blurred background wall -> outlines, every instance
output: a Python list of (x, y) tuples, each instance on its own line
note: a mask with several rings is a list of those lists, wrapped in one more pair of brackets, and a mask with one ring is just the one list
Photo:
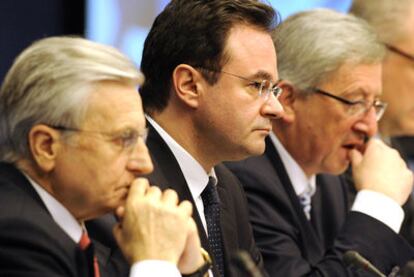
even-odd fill
[[(0, 81), (2, 81), (15, 56), (31, 43), (39, 38), (56, 35), (81, 35), (99, 42), (115, 46), (128, 55), (139, 65), (144, 39), (155, 17), (165, 6), (170, 0), (0, 0)], [(326, 7), (346, 12), (352, 0), (267, 0), (271, 5), (277, 9), (283, 18), (295, 12), (320, 7)]]
[(5, 74), (11, 65), (15, 56), (19, 53), (33, 41), (43, 37), (64, 34), (74, 34), (83, 35), (85, 26), (85, 0), (0, 0), (0, 82), (2, 81)]

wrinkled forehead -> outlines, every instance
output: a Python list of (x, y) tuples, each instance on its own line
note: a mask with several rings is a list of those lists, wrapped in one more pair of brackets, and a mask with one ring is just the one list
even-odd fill
[(144, 127), (145, 125), (145, 119), (143, 111), (141, 99), (136, 87), (134, 85), (115, 82), (103, 82), (96, 85), (96, 86), (90, 94), (88, 101), (89, 103), (87, 111), (84, 120), (84, 124), (90, 125), (90, 127), (96, 127), (96, 125), (102, 125), (105, 129), (114, 128), (127, 124), (131, 126)]
[(382, 92), (382, 63), (362, 64), (347, 63), (342, 65), (336, 70), (326, 76), (318, 87), (324, 88), (331, 91), (335, 94), (340, 95), (357, 94), (362, 96), (365, 98), (372, 98), (379, 97)]

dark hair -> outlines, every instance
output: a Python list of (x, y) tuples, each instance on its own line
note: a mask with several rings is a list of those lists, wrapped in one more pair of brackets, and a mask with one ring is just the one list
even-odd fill
[(142, 58), (141, 69), (146, 78), (144, 84), (140, 89), (145, 111), (150, 114), (154, 111), (162, 111), (167, 105), (170, 96), (172, 71), (180, 64), (188, 64), (194, 67), (201, 67), (210, 69), (210, 71), (202, 71), (203, 76), (211, 85), (217, 82), (218, 74), (211, 71), (219, 72), (227, 59), (224, 50), (229, 31), (234, 25), (239, 23), (251, 25), (269, 33), (276, 25), (278, 21), (278, 17), (274, 9), (270, 6), (255, 0), (172, 0), (155, 20), (145, 42)]

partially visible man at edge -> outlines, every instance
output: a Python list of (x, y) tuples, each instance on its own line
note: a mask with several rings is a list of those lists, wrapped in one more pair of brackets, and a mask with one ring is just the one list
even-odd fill
[[(382, 98), (390, 104), (379, 124), (379, 136), (385, 141), (398, 150), (407, 163), (411, 170), (414, 170), (414, 95), (413, 91), (414, 85), (414, 0), (401, 0), (397, 2), (390, 0), (354, 0), (350, 9), (351, 13), (367, 21), (376, 31), (380, 39), (386, 46), (388, 51), (383, 62), (383, 74), (382, 78), (383, 88), (383, 93)], [(406, 216), (402, 227), (401, 234), (408, 239), (411, 244), (414, 245), (414, 200), (412, 195), (409, 200), (404, 206), (406, 212)]]
[(96, 264), (96, 256), (102, 255), (100, 244), (94, 241), (91, 245), (83, 222), (115, 210), (120, 220), (113, 232), (125, 256), (132, 267), (130, 276), (180, 276), (177, 266), (185, 273), (193, 272), (203, 264), (199, 240), (194, 222), (191, 217), (192, 207), (188, 200), (178, 204), (177, 194), (171, 190), (161, 191), (155, 187), (149, 187), (146, 179), (137, 177), (151, 172), (153, 168), (143, 137), (145, 133), (145, 121), (140, 98), (135, 87), (142, 82), (142, 77), (131, 61), (113, 48), (78, 38), (56, 37), (38, 40), (19, 55), (6, 76), (0, 94), (0, 276), (115, 276), (129, 274), (116, 271), (116, 265)]
[[(273, 37), (278, 54), (278, 64), (283, 92), (280, 98), (285, 111), (280, 119), (273, 120), (273, 132), (266, 140), (266, 149), (264, 155), (229, 165), (242, 182), (248, 198), (251, 222), (257, 244), (263, 256), (265, 266), (270, 276), (372, 276), (365, 272), (353, 271), (341, 261), (346, 250), (355, 250), (384, 272), (389, 273), (395, 265), (401, 266), (414, 257), (414, 251), (398, 234), (404, 214), (400, 206), (405, 202), (412, 187), (412, 175), (397, 152), (376, 139), (371, 139), (365, 146), (365, 141), (376, 134), (377, 122), (386, 106), (379, 99), (381, 92), (381, 64), (384, 53), (384, 48), (369, 25), (361, 19), (329, 10), (321, 9), (296, 14), (289, 17), (276, 28)], [(342, 173), (351, 162), (359, 193), (350, 213), (347, 198), (347, 187), (341, 178), (335, 175)]]

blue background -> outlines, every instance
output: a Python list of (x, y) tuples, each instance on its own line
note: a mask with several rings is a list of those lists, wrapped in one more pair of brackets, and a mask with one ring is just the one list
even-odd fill
[[(86, 8), (86, 37), (98, 42), (115, 46), (125, 53), (139, 65), (144, 41), (152, 22), (156, 16), (165, 6), (170, 1), (166, 0), (154, 0), (150, 1), (144, 0), (88, 0)], [(324, 7), (346, 12), (351, 4), (351, 0), (274, 0), (268, 2), (279, 12), (283, 19), (293, 13), (318, 7)]]

